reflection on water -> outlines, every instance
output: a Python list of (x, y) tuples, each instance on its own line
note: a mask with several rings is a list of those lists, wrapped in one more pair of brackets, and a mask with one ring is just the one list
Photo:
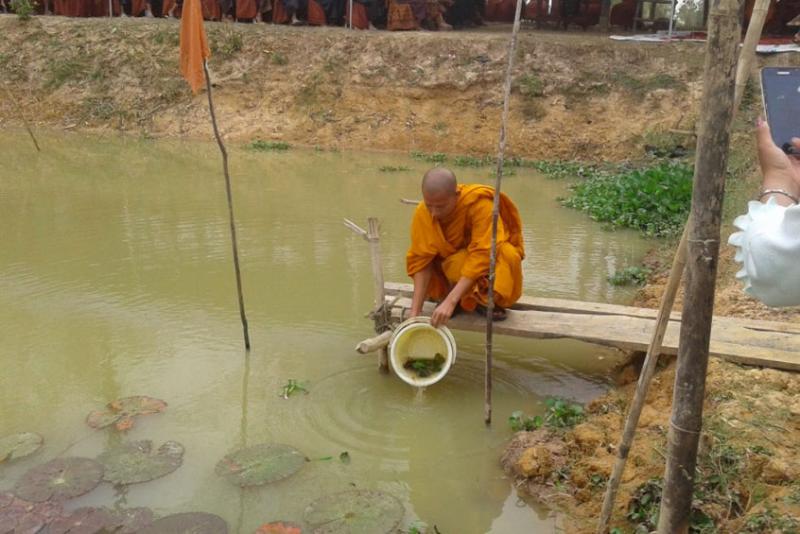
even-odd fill
[[(166, 414), (141, 418), (128, 436), (134, 439), (177, 440), (187, 447), (183, 467), (163, 479), (131, 487), (123, 495), (104, 485), (71, 505), (114, 503), (153, 507), (159, 514), (200, 509), (222, 515), (237, 532), (251, 532), (261, 523), (277, 519), (299, 520), (307, 503), (324, 494), (355, 487), (387, 490), (405, 501), (409, 520), (419, 517), (447, 534), (552, 532), (555, 519), (545, 512), (521, 506), (498, 465), (499, 454), (510, 433), (504, 421), (513, 410), (540, 411), (543, 397), (561, 395), (585, 401), (603, 392), (613, 352), (572, 341), (495, 339), (494, 426), (483, 427), (483, 337), (458, 332), (459, 359), (446, 379), (420, 394), (397, 379), (377, 374), (374, 358), (359, 356), (352, 349), (372, 328), (362, 315), (371, 307), (372, 287), (367, 246), (340, 224), (344, 216), (360, 222), (373, 215), (381, 217), (386, 280), (403, 281), (410, 209), (397, 199), (418, 197), (419, 177), (427, 165), (397, 155), (298, 151), (272, 155), (233, 149), (231, 159), (244, 286), (254, 351), (243, 354), (231, 261), (226, 207), (218, 154), (212, 144), (46, 135), (43, 154), (32, 153), (25, 136), (14, 134), (0, 144), (0, 352), (0, 435), (21, 431), (39, 431), (48, 441), (37, 457), (0, 468), (0, 489), (7, 488), (30, 466), (59, 454), (95, 456), (117, 438), (108, 433), (92, 431), (83, 423), (87, 412), (123, 395), (147, 394), (169, 402)], [(640, 258), (648, 244), (628, 232), (607, 233), (578, 213), (558, 207), (556, 197), (565, 193), (564, 184), (523, 171), (505, 181), (504, 188), (518, 203), (526, 228), (525, 293), (598, 301), (621, 301), (629, 296), (605, 282), (609, 273)], [(318, 459), (348, 451), (353, 462), (312, 461), (293, 477), (268, 487), (240, 490), (213, 475), (215, 461), (234, 448), (266, 441), (287, 443)], [(280, 398), (281, 387), (291, 377), (308, 384), (311, 394)], [(489, 182), (487, 169), (458, 171), (460, 180)], [(380, 165), (410, 166), (410, 172), (380, 173)]]

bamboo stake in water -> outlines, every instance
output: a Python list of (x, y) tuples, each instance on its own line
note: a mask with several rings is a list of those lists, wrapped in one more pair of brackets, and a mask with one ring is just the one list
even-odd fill
[(242, 285), (238, 254), (238, 248), (235, 223), (230, 178), (228, 166), (228, 161), (227, 152), (220, 135), (216, 120), (212, 96), (212, 88), (208, 69), (207, 65), (207, 61), (203, 61), (203, 65), (207, 89), (208, 99), (214, 134), (222, 156), (228, 207), (233, 257), (234, 263), (239, 308), (243, 331), (245, 347), (249, 352), (251, 346), (249, 336), (248, 326), (243, 299)]
[(506, 142), (506, 138), (513, 68), (521, 16), (522, 0), (517, 0), (514, 23), (509, 47), (507, 68), (504, 88), (502, 117), (500, 130), (492, 220), (492, 227), (490, 257), (490, 265), (488, 279), (488, 291), (486, 335), (485, 391), (484, 421), (488, 426), (491, 422), (492, 410), (492, 377), (493, 355), (493, 323), (494, 301), (494, 284), (496, 271), (497, 241), (497, 234), (501, 188)]
[(40, 153), (41, 149), (35, 136), (27, 120), (23, 111), (20, 103), (15, 99), (13, 95), (7, 87), (5, 87), (5, 91), (10, 102), (14, 102), (16, 104), (19, 115), (27, 131), (33, 142), (37, 151)]

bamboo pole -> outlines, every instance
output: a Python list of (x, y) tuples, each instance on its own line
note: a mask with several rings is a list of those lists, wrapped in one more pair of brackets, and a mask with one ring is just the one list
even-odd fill
[(35, 136), (26, 118), (21, 105), (14, 97), (8, 88), (9, 87), (4, 86), (5, 91), (7, 95), (8, 100), (16, 104), (18, 113), (23, 123), (25, 128), (32, 140), (37, 151), (37, 152), (41, 152), (41, 149)]
[[(374, 286), (374, 308), (370, 315), (374, 320), (376, 333), (384, 335), (388, 327), (388, 316), (385, 304), (385, 293), (380, 246), (379, 223), (377, 218), (372, 217), (368, 219), (368, 229), (365, 230), (349, 219), (344, 218), (344, 225), (352, 231), (369, 242)], [(389, 373), (387, 338), (385, 343), (375, 345), (372, 341), (383, 340), (383, 336), (378, 336), (360, 343), (355, 349), (363, 354), (365, 349), (369, 352), (379, 350), (379, 370), (383, 373)]]
[(755, 0), (755, 2), (744, 42), (741, 49), (739, 61), (736, 74), (736, 81), (734, 103), (734, 113), (739, 108), (749, 77), (757, 46), (761, 35), (768, 11), (770, 0)]
[(741, 0), (716, 0), (709, 18), (709, 31), (705, 63), (705, 76), (695, 168), (690, 227), (687, 242), (687, 272), (673, 400), (673, 407), (668, 436), (667, 465), (657, 533), (664, 534), (684, 533), (688, 530), (698, 446), (702, 424), (702, 416), (713, 313), (716, 272), (719, 248), (721, 215), (734, 102), (735, 71), (741, 30), (739, 16)]
[(515, 16), (509, 47), (507, 68), (504, 86), (503, 107), (500, 131), (493, 204), (491, 244), (490, 251), (490, 265), (488, 279), (488, 296), (486, 321), (486, 351), (485, 374), (484, 421), (488, 426), (491, 422), (492, 410), (492, 377), (493, 355), (493, 325), (494, 299), (494, 284), (496, 271), (497, 235), (500, 199), (506, 141), (506, 136), (510, 102), (511, 84), (521, 16), (522, 0), (517, 0)]
[[(369, 243), (373, 276), (374, 288), (375, 314), (376, 332), (381, 333), (379, 330), (384, 329), (387, 323), (386, 310), (384, 305), (385, 301), (385, 296), (384, 281), (380, 248), (380, 244), (379, 223), (377, 218), (372, 217), (368, 219), (368, 225), (366, 238)], [(389, 369), (388, 358), (388, 350), (386, 346), (379, 348), (379, 370), (383, 373), (388, 373)]]
[(691, 218), (685, 225), (675, 256), (656, 320), (656, 327), (646, 354), (643, 367), (626, 420), (621, 443), (618, 448), (617, 457), (611, 476), (608, 481), (600, 518), (596, 532), (600, 534), (607, 534), (615, 499), (630, 449), (632, 445), (641, 412), (644, 405), (651, 380), (654, 374), (662, 346), (663, 340), (686, 263), (687, 237), (691, 222)]
[(248, 325), (243, 298), (241, 275), (239, 263), (238, 248), (233, 206), (231, 186), (229, 173), (227, 152), (218, 129), (212, 95), (212, 89), (209, 72), (207, 65), (207, 61), (203, 60), (203, 66), (206, 83), (210, 113), (214, 134), (222, 156), (228, 207), (231, 238), (235, 274), (239, 309), (243, 332), (245, 347), (248, 352), (251, 347), (250, 343)]

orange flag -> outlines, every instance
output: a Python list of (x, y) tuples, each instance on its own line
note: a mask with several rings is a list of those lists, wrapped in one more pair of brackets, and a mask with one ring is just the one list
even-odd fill
[(210, 55), (206, 34), (204, 28), (202, 10), (199, 0), (184, 0), (181, 15), (180, 44), (180, 66), (182, 75), (189, 84), (195, 94), (205, 83), (203, 63)]

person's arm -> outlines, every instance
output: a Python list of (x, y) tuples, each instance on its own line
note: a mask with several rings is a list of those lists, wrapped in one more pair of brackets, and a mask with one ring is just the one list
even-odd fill
[[(759, 200), (767, 201), (772, 196), (778, 205), (785, 206), (795, 204), (790, 195), (796, 199), (800, 197), (800, 158), (787, 155), (784, 151), (777, 146), (772, 139), (768, 124), (759, 118), (757, 133), (758, 155), (763, 178), (762, 187), (762, 192), (771, 191), (781, 191), (785, 193), (771, 193), (760, 195)], [(799, 151), (800, 149), (800, 139), (795, 138), (791, 141)]]
[(433, 269), (433, 264), (429, 263), (426, 267), (412, 275), (412, 278), (414, 287), (410, 312), (410, 317), (415, 317), (421, 314), (423, 304), (425, 300), (432, 275)]
[[(749, 201), (747, 213), (736, 218), (733, 224), (739, 231), (731, 235), (728, 242), (737, 248), (735, 260), (743, 265), (735, 275), (743, 284), (746, 292), (769, 306), (791, 306), (800, 305), (800, 217), (800, 207), (794, 200), (800, 193), (800, 161), (787, 155), (772, 142), (768, 126), (761, 121), (757, 130), (759, 157), (763, 179), (763, 187), (758, 201)], [(800, 149), (800, 140), (794, 139), (793, 143)]]
[(436, 327), (441, 325), (445, 325), (452, 316), (453, 312), (463, 296), (472, 289), (474, 282), (472, 279), (462, 276), (447, 296), (435, 309), (431, 317), (431, 324)]

